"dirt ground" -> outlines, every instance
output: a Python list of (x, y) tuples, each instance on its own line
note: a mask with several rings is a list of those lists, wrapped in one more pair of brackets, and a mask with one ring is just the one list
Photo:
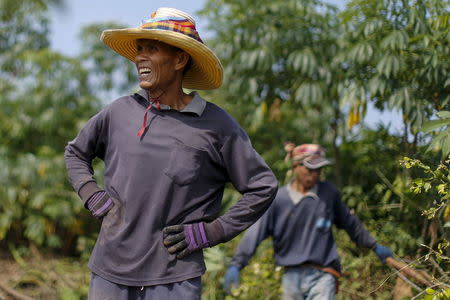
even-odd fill
[[(84, 299), (88, 290), (75, 292), (82, 286), (87, 287), (88, 282), (87, 269), (80, 264), (75, 263), (76, 268), (73, 266), (74, 262), (63, 259), (52, 257), (45, 258), (40, 255), (18, 262), (12, 256), (8, 257), (4, 256), (0, 258), (0, 300), (20, 300), (43, 299)], [(397, 280), (393, 293), (393, 299), (401, 299), (404, 297), (412, 297), (411, 288), (401, 280)]]
[[(87, 267), (87, 262), (75, 258), (59, 257), (55, 255), (45, 255), (39, 252), (35, 249), (31, 249), (29, 254), (23, 257), (13, 252), (0, 252), (0, 300), (30, 300), (34, 299), (57, 300), (82, 300), (87, 298), (88, 287), (90, 276), (90, 272)], [(410, 299), (416, 291), (412, 291), (411, 286), (405, 282), (399, 277), (395, 276), (395, 286), (392, 286), (392, 299)], [(344, 289), (341, 294), (346, 294)]]
[(32, 284), (28, 284), (22, 280), (24, 275), (24, 271), (20, 265), (12, 258), (8, 258), (2, 257), (0, 260), (0, 300), (26, 299), (34, 295), (33, 291), (34, 288)]
[(0, 300), (20, 300), (43, 299), (49, 300), (58, 299), (68, 299), (72, 300), (85, 299), (87, 294), (89, 278), (89, 273), (85, 262), (79, 262), (73, 259), (61, 258), (54, 256), (44, 256), (39, 253), (34, 253), (26, 258), (16, 257), (4, 254), (0, 256)]
[(11, 283), (12, 282), (17, 282), (21, 275), (20, 274), (21, 272), (19, 267), (17, 263), (11, 258), (10, 259), (4, 258), (0, 258), (0, 300), (7, 300), (14, 299), (5, 291), (5, 287), (8, 287)]

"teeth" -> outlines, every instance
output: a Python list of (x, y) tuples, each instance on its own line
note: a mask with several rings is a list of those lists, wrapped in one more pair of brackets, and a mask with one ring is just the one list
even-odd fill
[(151, 69), (149, 68), (140, 68), (139, 70), (139, 74), (148, 73), (152, 72), (151, 71)]

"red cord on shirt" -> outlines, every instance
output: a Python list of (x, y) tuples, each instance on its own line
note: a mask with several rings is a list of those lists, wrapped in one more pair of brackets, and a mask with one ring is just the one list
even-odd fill
[(138, 137), (141, 137), (143, 134), (145, 130), (147, 123), (147, 118), (148, 112), (151, 108), (154, 103), (159, 112), (160, 110), (160, 103), (157, 97), (154, 99), (150, 99), (150, 103), (148, 107), (146, 108), (142, 125), (137, 134)]

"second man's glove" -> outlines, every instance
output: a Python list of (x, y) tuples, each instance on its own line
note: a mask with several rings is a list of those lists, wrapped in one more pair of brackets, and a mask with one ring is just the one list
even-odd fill
[(223, 286), (224, 290), (229, 294), (231, 292), (231, 288), (236, 288), (239, 286), (240, 278), (240, 271), (238, 267), (234, 266), (230, 266), (225, 274)]
[(377, 243), (373, 249), (376, 254), (379, 258), (380, 260), (383, 264), (386, 263), (386, 258), (391, 257), (393, 256), (393, 252), (387, 247), (383, 246)]

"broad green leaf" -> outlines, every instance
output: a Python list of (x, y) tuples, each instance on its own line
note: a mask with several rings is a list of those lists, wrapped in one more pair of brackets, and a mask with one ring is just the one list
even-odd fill
[(385, 37), (381, 43), (381, 45), (382, 49), (397, 50), (401, 50), (406, 48), (408, 43), (408, 36), (406, 32), (402, 30), (393, 30), (389, 35)]
[(422, 131), (425, 132), (430, 132), (439, 128), (450, 125), (450, 119), (442, 119), (438, 120), (435, 120), (429, 121), (423, 124)]
[(427, 150), (428, 151), (438, 151), (442, 149), (442, 145), (444, 140), (446, 139), (447, 135), (445, 132), (441, 132), (433, 138)]
[[(437, 114), (440, 118), (445, 119), (450, 119), (450, 111), (440, 111), (438, 112), (437, 113)], [(449, 121), (450, 123), (450, 120)]]
[(378, 71), (379, 72), (383, 74), (387, 77), (395, 76), (399, 71), (402, 66), (402, 64), (401, 60), (398, 56), (391, 54), (387, 54), (382, 57), (382, 58), (376, 67)]
[(442, 158), (443, 158), (447, 157), (450, 152), (450, 132), (448, 133), (447, 133), (445, 138), (443, 139), (442, 146)]

